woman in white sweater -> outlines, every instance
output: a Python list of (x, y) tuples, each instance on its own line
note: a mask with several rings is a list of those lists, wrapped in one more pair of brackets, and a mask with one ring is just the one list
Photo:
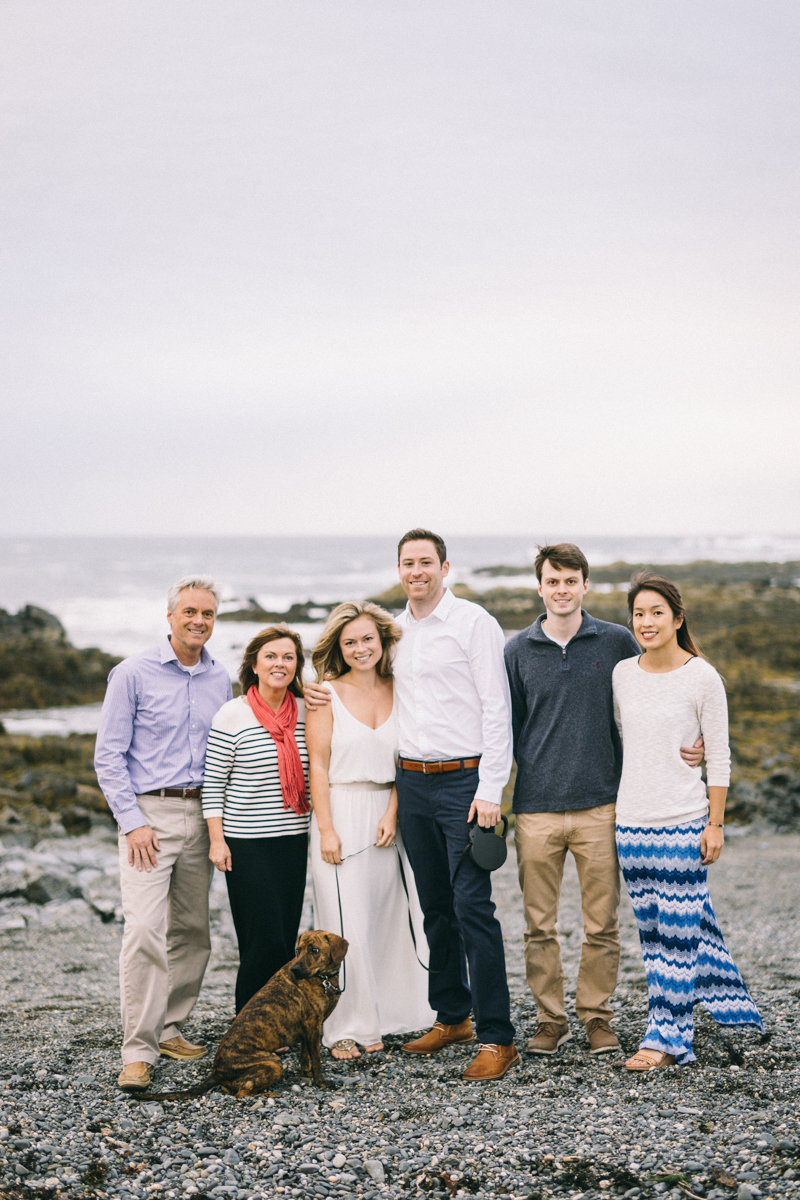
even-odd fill
[[(708, 895), (707, 867), (718, 859), (724, 843), (724, 811), (731, 770), (725, 690), (719, 674), (700, 654), (688, 628), (680, 591), (662, 576), (642, 574), (633, 578), (627, 598), (633, 631), (644, 653), (618, 663), (612, 675), (615, 717), (623, 743), (623, 767), (616, 807), (618, 855), (639, 928), (648, 985), (649, 1021), (639, 1051), (625, 1064), (628, 1070), (641, 1071), (693, 1061), (693, 1004), (701, 1002), (718, 1023), (729, 1026), (764, 1025), (727, 949)], [(699, 736), (704, 737), (708, 791), (699, 767), (691, 768), (680, 756), (680, 745), (692, 745)]]

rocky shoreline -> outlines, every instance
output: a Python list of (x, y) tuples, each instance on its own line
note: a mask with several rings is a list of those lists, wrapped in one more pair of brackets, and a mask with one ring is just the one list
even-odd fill
[[(116, 842), (111, 832), (99, 824), (81, 838), (47, 838), (31, 848), (6, 847), (0, 855), (0, 878), (18, 880), (17, 894), (0, 901), (3, 973), (0, 982), (0, 1191), (16, 1200), (40, 1196), (145, 1198), (314, 1196), (374, 1200), (385, 1197), (503, 1196), (597, 1200), (604, 1195), (754, 1199), (790, 1195), (800, 1183), (796, 1102), (800, 1068), (795, 1039), (800, 1009), (800, 966), (796, 949), (800, 927), (800, 837), (750, 834), (732, 838), (712, 876), (712, 895), (729, 943), (764, 1017), (768, 1032), (726, 1033), (697, 1009), (696, 1065), (631, 1078), (622, 1067), (624, 1055), (589, 1056), (580, 1026), (573, 1020), (573, 1038), (550, 1060), (523, 1055), (523, 1064), (495, 1084), (466, 1084), (459, 1079), (471, 1049), (455, 1048), (428, 1060), (408, 1060), (400, 1051), (401, 1038), (387, 1038), (387, 1053), (349, 1064), (325, 1063), (331, 1088), (320, 1092), (299, 1076), (296, 1055), (287, 1056), (287, 1075), (276, 1096), (242, 1102), (216, 1093), (189, 1102), (138, 1102), (115, 1089), (118, 1060), (117, 956), (120, 942)], [(233, 1016), (232, 995), (237, 956), (223, 879), (216, 875), (212, 896), (213, 956), (188, 1035), (213, 1047)], [(496, 876), (495, 895), (506, 938), (513, 1011), (521, 1052), (535, 1022), (522, 963), (522, 912), (512, 859)], [(633, 916), (623, 900), (623, 963), (614, 1004), (623, 1051), (635, 1049), (646, 1018), (646, 992)], [(568, 868), (560, 923), (568, 985), (573, 999), (581, 937), (577, 880)], [(201, 1078), (206, 1064), (183, 1065), (163, 1059), (154, 1086), (164, 1091)]]

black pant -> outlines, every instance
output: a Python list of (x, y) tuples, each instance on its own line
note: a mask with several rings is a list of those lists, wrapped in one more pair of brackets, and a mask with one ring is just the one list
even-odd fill
[(308, 834), (304, 833), (270, 838), (226, 838), (231, 853), (232, 869), (225, 874), (230, 905), (238, 942), (240, 960), (235, 996), (237, 1014), (277, 971), (294, 957), (304, 898), (308, 847)]
[(468, 857), (463, 859), (453, 886), (452, 878), (468, 840), (467, 815), (478, 785), (477, 768), (442, 774), (425, 774), (398, 769), (396, 779), (399, 805), (398, 819), (403, 841), (413, 870), (424, 918), (424, 927), (430, 950), (429, 1003), (443, 1024), (457, 1024), (466, 1018), (474, 1006), (477, 1036), (480, 1042), (509, 1045), (513, 1039), (502, 932), (491, 897), (491, 874)]

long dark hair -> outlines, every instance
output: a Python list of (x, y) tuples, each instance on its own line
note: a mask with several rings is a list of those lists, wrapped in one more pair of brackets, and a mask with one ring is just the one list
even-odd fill
[(653, 591), (662, 596), (670, 608), (675, 618), (682, 622), (677, 631), (677, 639), (679, 646), (694, 656), (704, 657), (689, 629), (685, 610), (680, 591), (676, 585), (665, 577), (654, 573), (640, 572), (632, 577), (627, 595), (627, 602), (629, 614), (629, 624), (632, 624), (633, 612), (636, 599), (643, 590)]

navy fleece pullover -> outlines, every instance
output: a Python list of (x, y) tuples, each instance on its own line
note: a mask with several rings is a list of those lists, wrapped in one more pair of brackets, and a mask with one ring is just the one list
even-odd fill
[(542, 631), (543, 617), (508, 641), (504, 650), (511, 694), (514, 747), (517, 769), (513, 803), (514, 812), (556, 812), (597, 806), (615, 802), (621, 774), (622, 749), (613, 716), (612, 671), (618, 662), (641, 652), (631, 632), (623, 626), (595, 619), (584, 611), (581, 627), (563, 650)]

